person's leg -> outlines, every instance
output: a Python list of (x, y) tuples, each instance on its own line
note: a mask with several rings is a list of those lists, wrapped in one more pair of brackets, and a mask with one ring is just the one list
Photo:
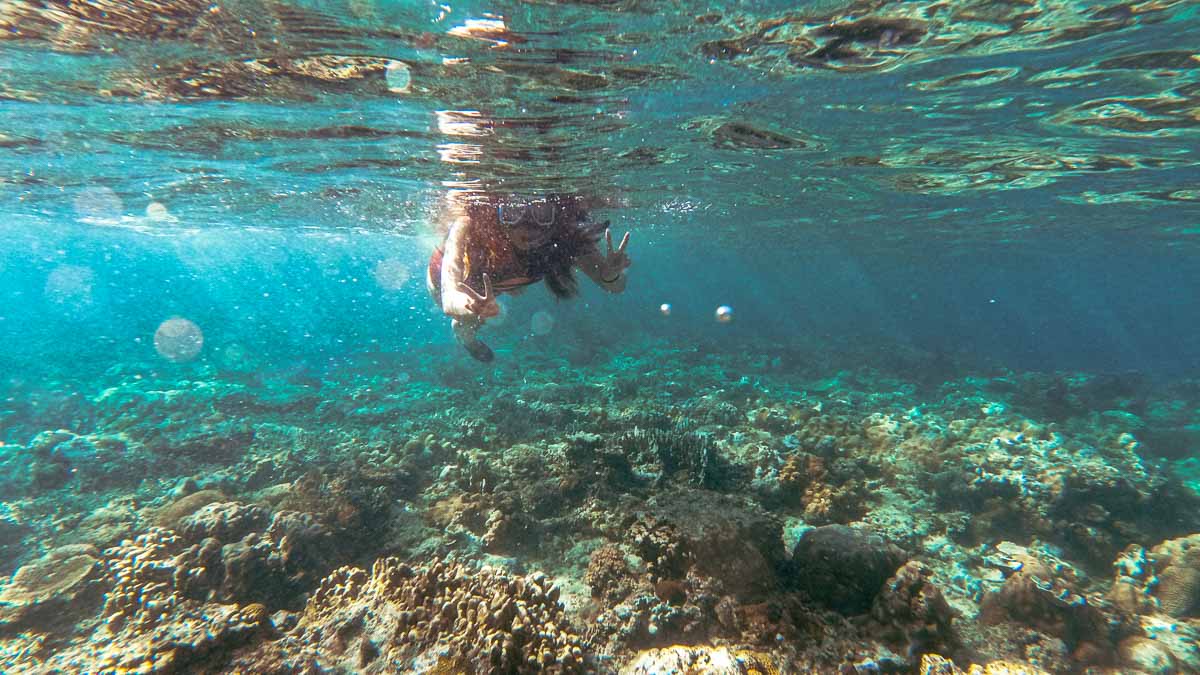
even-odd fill
[(491, 362), (494, 358), (494, 351), (477, 338), (477, 332), (482, 323), (478, 321), (461, 321), (455, 318), (452, 322), (452, 328), (457, 339), (474, 358), (482, 362)]

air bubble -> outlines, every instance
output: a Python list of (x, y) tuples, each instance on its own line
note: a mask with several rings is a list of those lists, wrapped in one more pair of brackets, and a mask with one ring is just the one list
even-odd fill
[(81, 219), (102, 220), (117, 220), (121, 217), (123, 209), (123, 203), (120, 197), (110, 188), (102, 186), (85, 189), (74, 198), (73, 205), (76, 213)]
[(54, 268), (47, 277), (44, 287), (44, 293), (47, 300), (62, 309), (73, 311), (80, 311), (89, 308), (93, 303), (94, 272), (89, 267), (73, 265), (61, 265)]
[(394, 60), (388, 63), (385, 72), (385, 77), (389, 92), (400, 94), (409, 92), (411, 84), (411, 69), (406, 63)]
[(531, 330), (534, 335), (542, 336), (552, 332), (554, 325), (554, 318), (548, 312), (542, 311), (538, 311), (531, 317)]
[(380, 287), (386, 290), (395, 291), (404, 287), (411, 278), (412, 274), (408, 266), (399, 260), (392, 259), (378, 261), (372, 270), (372, 276)]
[(238, 343), (231, 343), (219, 352), (219, 361), (223, 367), (235, 371), (248, 369), (250, 365), (249, 355), (247, 349), (242, 345)]
[(188, 361), (196, 357), (202, 349), (204, 340), (202, 331), (196, 323), (184, 318), (171, 318), (160, 324), (154, 335), (155, 348), (159, 355), (172, 362), (180, 363)]
[(171, 214), (165, 204), (155, 201), (148, 204), (145, 212), (148, 220), (160, 222), (176, 222), (177, 218)]

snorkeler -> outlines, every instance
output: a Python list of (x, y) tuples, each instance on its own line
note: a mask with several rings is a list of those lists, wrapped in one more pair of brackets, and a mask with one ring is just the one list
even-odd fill
[[(574, 272), (577, 268), (607, 292), (622, 293), (626, 284), (625, 270), (632, 264), (625, 251), (631, 234), (627, 232), (615, 249), (607, 223), (590, 223), (579, 197), (551, 195), (534, 199), (493, 197), (474, 195), (459, 202), (459, 207), (448, 213), (449, 225), (443, 245), (432, 253), (427, 272), (427, 285), (433, 298), (451, 319), (455, 336), (474, 358), (485, 363), (494, 359), (494, 352), (476, 336), (481, 325), (501, 312), (496, 298), (499, 293), (517, 293), (543, 280), (556, 298), (569, 298), (578, 292)], [(602, 233), (606, 241), (606, 253), (602, 253), (598, 244)]]

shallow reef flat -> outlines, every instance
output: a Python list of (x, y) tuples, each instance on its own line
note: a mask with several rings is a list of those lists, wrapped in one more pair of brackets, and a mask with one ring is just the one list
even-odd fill
[(1037, 373), (965, 368), (949, 358), (889, 346), (732, 353), (649, 342), (617, 352), (532, 346), (482, 370), (445, 345), (400, 355), (366, 354), (326, 368), (119, 366), (99, 381), (13, 380), (0, 419), (0, 669), (5, 672), (282, 673), (350, 672), (855, 673), (1200, 673), (1200, 507), (1192, 449), (1200, 430), (1200, 383), (1161, 382), (1133, 374)]

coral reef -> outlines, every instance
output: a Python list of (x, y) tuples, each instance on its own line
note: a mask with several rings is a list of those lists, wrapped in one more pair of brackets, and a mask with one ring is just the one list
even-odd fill
[(603, 604), (616, 604), (628, 597), (633, 591), (638, 578), (630, 568), (624, 552), (617, 545), (605, 544), (592, 553), (583, 581), (590, 587), (592, 595), (602, 601)]
[(774, 674), (782, 671), (771, 656), (747, 650), (731, 650), (727, 647), (681, 646), (651, 649), (635, 654), (631, 662), (620, 671), (622, 675), (655, 675), (661, 673), (708, 673), (714, 675)]
[(935, 381), (869, 366), (832, 371), (806, 353), (765, 359), (651, 345), (605, 362), (603, 349), (587, 355), (587, 371), (537, 349), (483, 376), (444, 369), (445, 358), (430, 351), (405, 357), (411, 381), (402, 388), (359, 365), (278, 379), (214, 373), (185, 383), (113, 371), (106, 387), (56, 402), (53, 426), (22, 416), (28, 442), (0, 452), (8, 501), (0, 503), (0, 560), (13, 575), (0, 586), (0, 669), (9, 671), (264, 672), (356, 671), (481, 672), (943, 672), (1200, 672), (1199, 499), (1151, 444), (1156, 432), (1196, 425), (1189, 407), (1134, 378), (1005, 372)]
[(1027, 664), (999, 660), (990, 662), (984, 665), (972, 664), (965, 669), (961, 669), (952, 661), (938, 654), (927, 654), (922, 657), (919, 671), (921, 675), (1049, 675), (1046, 671)]

